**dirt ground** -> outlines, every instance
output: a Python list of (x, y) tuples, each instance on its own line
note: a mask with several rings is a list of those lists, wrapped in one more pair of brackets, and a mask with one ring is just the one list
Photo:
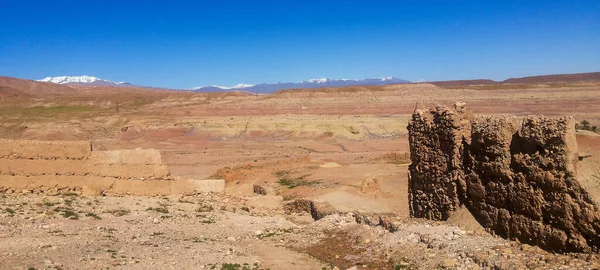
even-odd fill
[[(201, 179), (226, 179), (226, 194), (159, 197), (90, 197), (57, 195), (5, 194), (0, 200), (0, 268), (5, 269), (143, 269), (345, 269), (357, 266), (361, 269), (428, 269), (435, 268), (468, 269), (513, 269), (518, 267), (548, 269), (598, 269), (598, 255), (551, 254), (537, 248), (503, 240), (485, 233), (466, 211), (447, 223), (434, 223), (408, 218), (407, 178), (408, 146), (406, 126), (417, 103), (450, 105), (459, 100), (466, 102), (469, 110), (479, 114), (518, 114), (568, 115), (600, 126), (600, 83), (587, 82), (558, 85), (534, 85), (509, 87), (449, 89), (426, 84), (287, 91), (270, 95), (169, 93), (141, 92), (142, 100), (114, 92), (110, 95), (85, 93), (67, 98), (55, 97), (33, 101), (13, 100), (0, 105), (0, 137), (16, 139), (64, 140), (91, 140), (94, 150), (158, 148), (172, 175)], [(600, 135), (582, 131), (578, 136), (580, 152), (592, 154), (579, 163), (580, 180), (595, 198), (600, 198)], [(281, 205), (302, 197), (329, 203), (338, 213), (314, 222), (309, 214), (286, 214)], [(352, 213), (391, 213), (400, 220), (396, 232), (357, 223)], [(265, 188), (267, 195), (254, 194), (255, 184)]]

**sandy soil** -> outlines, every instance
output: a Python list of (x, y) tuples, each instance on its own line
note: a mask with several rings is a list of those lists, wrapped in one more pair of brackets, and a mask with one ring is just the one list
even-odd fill
[[(135, 197), (48, 197), (29, 195), (8, 195), (0, 200), (3, 211), (0, 220), (0, 268), (10, 269), (45, 268), (80, 269), (118, 268), (185, 269), (199, 268), (234, 269), (224, 264), (248, 264), (246, 269), (315, 269), (348, 268), (359, 264), (371, 269), (435, 268), (440, 267), (461, 269), (478, 267), (508, 269), (513, 267), (570, 268), (593, 268), (598, 262), (597, 256), (550, 254), (539, 249), (505, 241), (486, 234), (467, 212), (443, 225), (408, 218), (407, 179), (408, 147), (406, 126), (416, 103), (451, 105), (458, 100), (467, 101), (467, 108), (478, 114), (527, 114), (566, 115), (600, 125), (600, 83), (578, 83), (560, 86), (537, 84), (518, 90), (507, 86), (491, 89), (444, 89), (428, 84), (290, 91), (270, 95), (165, 93), (136, 91), (126, 97), (111, 89), (110, 94), (94, 94), (93, 90), (83, 89), (77, 97), (38, 99), (33, 103), (20, 100), (0, 105), (0, 137), (18, 139), (67, 140), (91, 140), (94, 148), (101, 150), (148, 148), (159, 149), (172, 174), (199, 179), (222, 178), (227, 181), (226, 195), (159, 198)], [(600, 198), (600, 137), (583, 131), (578, 137), (580, 151), (592, 154), (580, 163), (579, 177), (595, 198)], [(307, 215), (284, 214), (280, 204), (299, 198), (309, 198), (326, 202), (342, 213), (315, 222)], [(391, 233), (382, 229), (357, 224), (348, 212), (391, 213), (403, 220), (400, 231)], [(264, 186), (270, 192), (269, 196), (254, 195), (254, 185)], [(78, 214), (78, 221), (62, 216), (63, 208)], [(207, 212), (196, 211), (207, 204), (214, 206)], [(160, 213), (149, 208), (167, 208), (169, 213)], [(120, 208), (128, 213), (118, 217)]]

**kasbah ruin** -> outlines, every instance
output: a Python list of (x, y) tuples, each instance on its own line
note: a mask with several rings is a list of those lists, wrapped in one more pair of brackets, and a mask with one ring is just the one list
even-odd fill
[(600, 74), (524, 77), (514, 82), (488, 83), (461, 81), (285, 90), (266, 95), (241, 92), (203, 93), (150, 89), (132, 86), (126, 92), (114, 87), (85, 87), (0, 77), (0, 269), (600, 269), (600, 133)]

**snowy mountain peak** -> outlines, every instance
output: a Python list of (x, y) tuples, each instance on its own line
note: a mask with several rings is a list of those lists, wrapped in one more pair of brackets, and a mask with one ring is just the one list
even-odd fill
[(317, 78), (315, 79), (311, 79), (304, 82), (309, 83), (325, 83), (331, 80), (327, 78)]
[(70, 84), (91, 85), (131, 85), (126, 82), (117, 82), (113, 81), (105, 80), (92, 76), (83, 75), (81, 76), (67, 76), (51, 77), (47, 77), (38, 81), (44, 82), (48, 82), (58, 84)]
[(242, 84), (238, 84), (231, 87), (221, 86), (217, 85), (205, 86), (196, 87), (191, 89), (192, 90), (202, 90), (211, 89), (230, 90), (236, 90), (253, 87), (255, 85), (240, 83)]
[(238, 84), (231, 87), (233, 89), (240, 89), (247, 88), (255, 86), (251, 84), (247, 84), (241, 83), (242, 84)]

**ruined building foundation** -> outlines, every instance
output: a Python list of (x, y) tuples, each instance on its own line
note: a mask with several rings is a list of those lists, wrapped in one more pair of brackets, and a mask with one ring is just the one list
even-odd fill
[(485, 229), (499, 236), (538, 246), (548, 250), (563, 252), (584, 252), (597, 251), (600, 247), (600, 215), (597, 205), (576, 179), (576, 164), (578, 157), (574, 120), (566, 117), (554, 119), (541, 116), (518, 117), (510, 116), (474, 117), (459, 106), (455, 110), (439, 107), (431, 109), (416, 108), (408, 128), (412, 164), (409, 168), (409, 200), (411, 216), (436, 220), (445, 220), (452, 216), (458, 207), (465, 206)]
[(91, 141), (44, 141), (10, 140), (0, 139), (0, 192), (13, 193), (41, 193), (48, 194), (70, 192), (80, 193), (86, 195), (163, 195), (198, 192), (224, 192), (224, 180), (196, 180), (171, 176), (167, 166), (163, 164), (160, 151), (153, 149), (120, 150), (108, 151), (92, 151)]

